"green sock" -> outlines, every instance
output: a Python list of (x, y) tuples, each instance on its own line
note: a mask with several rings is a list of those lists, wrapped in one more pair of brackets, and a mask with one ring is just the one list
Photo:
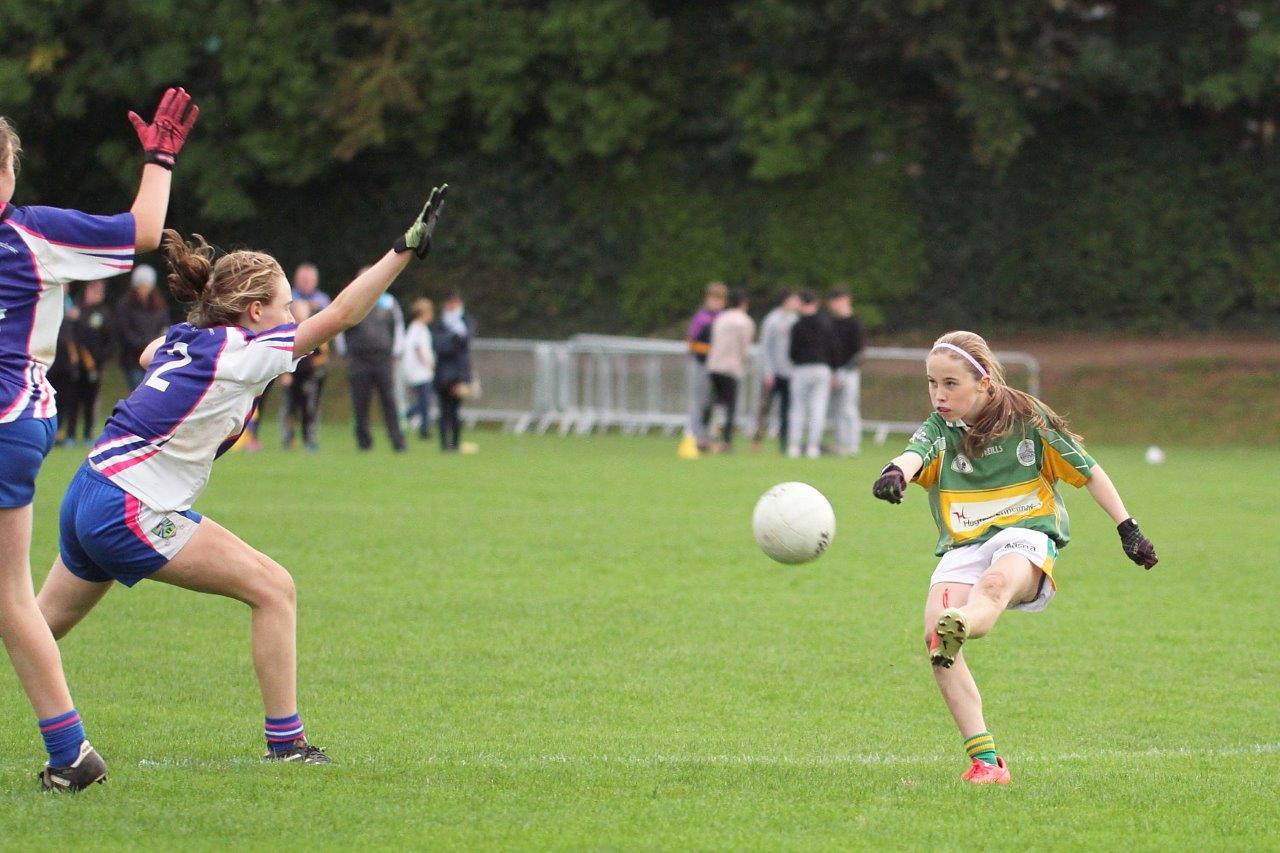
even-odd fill
[(986, 731), (964, 740), (964, 746), (968, 755), (972, 759), (978, 759), (987, 764), (997, 765), (997, 755), (993, 736)]

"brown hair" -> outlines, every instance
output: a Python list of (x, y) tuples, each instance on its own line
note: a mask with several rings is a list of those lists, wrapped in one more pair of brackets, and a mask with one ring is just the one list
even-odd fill
[(410, 311), (412, 319), (417, 320), (421, 319), (429, 314), (434, 317), (434, 303), (428, 298), (423, 297), (415, 300), (411, 305)]
[(20, 140), (12, 124), (4, 117), (0, 115), (0, 167), (11, 162), (16, 172), (19, 156), (22, 150)]
[(234, 251), (214, 260), (215, 250), (197, 233), (189, 245), (176, 230), (166, 229), (164, 249), (170, 268), (166, 281), (171, 291), (180, 303), (188, 308), (187, 321), (198, 328), (234, 324), (255, 300), (268, 303), (274, 298), (278, 281), (284, 279), (284, 272), (277, 261), (266, 253), (244, 250)]
[(1030, 422), (1039, 428), (1053, 429), (1078, 442), (1082, 439), (1070, 430), (1067, 421), (1046, 404), (1033, 396), (1006, 384), (1004, 370), (985, 340), (978, 334), (966, 331), (952, 331), (938, 338), (930, 355), (935, 353), (947, 355), (963, 365), (977, 379), (982, 379), (979, 371), (963, 357), (945, 348), (939, 349), (941, 343), (961, 349), (981, 365), (989, 377), (988, 400), (967, 432), (964, 441), (964, 450), (975, 459), (991, 441), (1011, 433), (1020, 421)]
[(707, 297), (713, 297), (721, 299), (726, 299), (728, 295), (728, 287), (722, 282), (714, 281), (707, 284), (704, 295)]

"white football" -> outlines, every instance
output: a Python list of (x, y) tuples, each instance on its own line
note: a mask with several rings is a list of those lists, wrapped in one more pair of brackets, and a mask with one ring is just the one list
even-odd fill
[(755, 507), (752, 521), (755, 540), (766, 555), (779, 562), (789, 564), (799, 564), (815, 559), (827, 549), (835, 533), (835, 518), (831, 504), (816, 488), (800, 482), (787, 482), (772, 487), (760, 498)]

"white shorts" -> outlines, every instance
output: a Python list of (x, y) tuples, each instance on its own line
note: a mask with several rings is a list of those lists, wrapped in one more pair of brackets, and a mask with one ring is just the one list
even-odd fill
[(946, 553), (941, 559), (931, 578), (930, 586), (945, 582), (976, 584), (982, 574), (1002, 556), (1012, 553), (1025, 557), (1043, 572), (1038, 593), (1032, 601), (1009, 604), (1009, 609), (1037, 612), (1043, 610), (1055, 594), (1056, 588), (1052, 575), (1053, 566), (1057, 556), (1056, 544), (1045, 533), (1021, 528), (1009, 528), (999, 532), (990, 539), (979, 544), (958, 547)]

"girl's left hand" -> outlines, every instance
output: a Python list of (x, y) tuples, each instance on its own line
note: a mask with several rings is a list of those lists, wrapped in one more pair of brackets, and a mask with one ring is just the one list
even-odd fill
[(1120, 524), (1117, 529), (1121, 539), (1124, 552), (1132, 561), (1148, 570), (1159, 562), (1153, 544), (1141, 532), (1135, 519), (1131, 517)]

